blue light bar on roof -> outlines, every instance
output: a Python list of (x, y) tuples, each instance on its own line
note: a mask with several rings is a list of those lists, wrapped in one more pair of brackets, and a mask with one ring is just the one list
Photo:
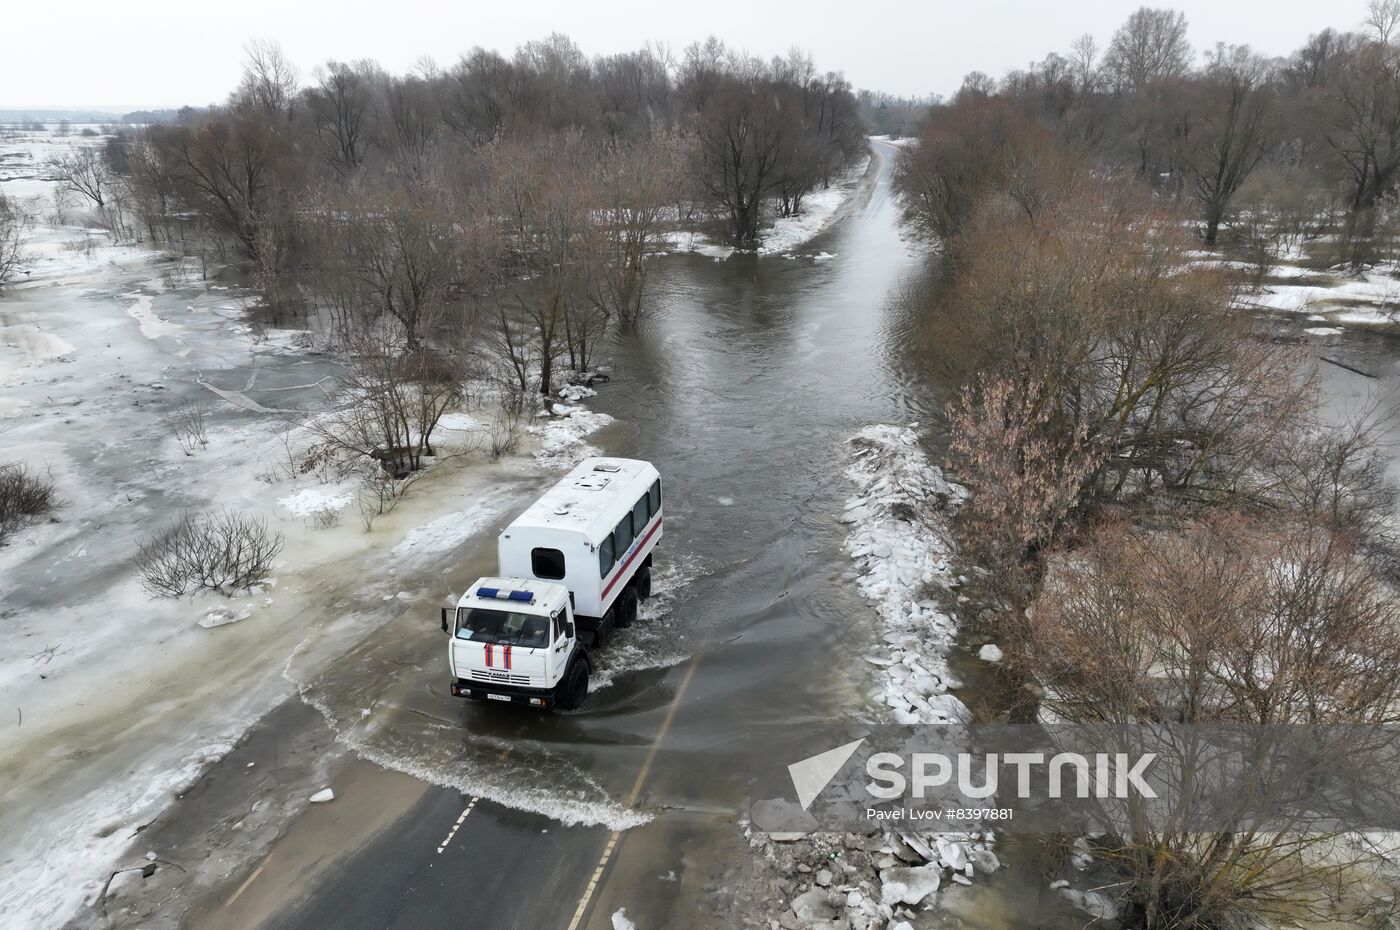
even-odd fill
[(531, 592), (519, 590), (505, 591), (499, 588), (485, 587), (479, 587), (476, 592), (477, 597), (493, 599), (504, 599), (521, 602), (533, 602), (534, 596)]

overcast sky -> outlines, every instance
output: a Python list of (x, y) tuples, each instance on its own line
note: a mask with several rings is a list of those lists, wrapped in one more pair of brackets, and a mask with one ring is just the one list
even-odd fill
[[(968, 70), (996, 75), (1065, 48), (1077, 35), (1090, 31), (1102, 45), (1141, 0), (812, 0), (710, 0), (680, 3), (656, 0), (246, 0), (218, 4), (196, 0), (68, 0), (60, 4), (33, 0), (4, 4), (3, 30), (7, 40), (0, 54), (0, 108), (57, 107), (126, 109), (221, 102), (237, 80), (248, 39), (277, 39), (305, 76), (324, 59), (374, 58), (391, 71), (407, 71), (424, 54), (445, 66), (475, 44), (509, 53), (519, 43), (557, 31), (568, 34), (590, 55), (632, 49), (654, 39), (677, 50), (713, 32), (732, 46), (766, 57), (797, 45), (810, 51), (820, 69), (842, 69), (855, 86), (909, 95), (952, 92)], [(1323, 27), (1357, 28), (1365, 0), (1182, 0), (1171, 5), (1187, 13), (1192, 44), (1199, 50), (1220, 41), (1250, 44), (1265, 54), (1286, 54)]]

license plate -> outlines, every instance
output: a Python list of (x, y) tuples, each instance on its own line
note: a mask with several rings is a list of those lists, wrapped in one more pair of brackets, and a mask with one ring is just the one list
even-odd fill
[(508, 702), (512, 700), (511, 696), (489, 693), (485, 696), (489, 699)]

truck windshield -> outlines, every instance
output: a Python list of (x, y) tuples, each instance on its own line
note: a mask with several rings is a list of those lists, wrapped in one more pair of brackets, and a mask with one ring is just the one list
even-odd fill
[(459, 639), (529, 648), (542, 648), (548, 645), (549, 621), (548, 617), (484, 608), (458, 608), (457, 629), (455, 635)]

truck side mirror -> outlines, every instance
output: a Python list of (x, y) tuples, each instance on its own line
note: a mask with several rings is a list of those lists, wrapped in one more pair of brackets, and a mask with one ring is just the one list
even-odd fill
[(449, 632), (448, 608), (441, 608), (441, 628), (444, 633)]
[(575, 627), (573, 621), (565, 621), (564, 628), (565, 636), (569, 639), (573, 639), (575, 636)]

